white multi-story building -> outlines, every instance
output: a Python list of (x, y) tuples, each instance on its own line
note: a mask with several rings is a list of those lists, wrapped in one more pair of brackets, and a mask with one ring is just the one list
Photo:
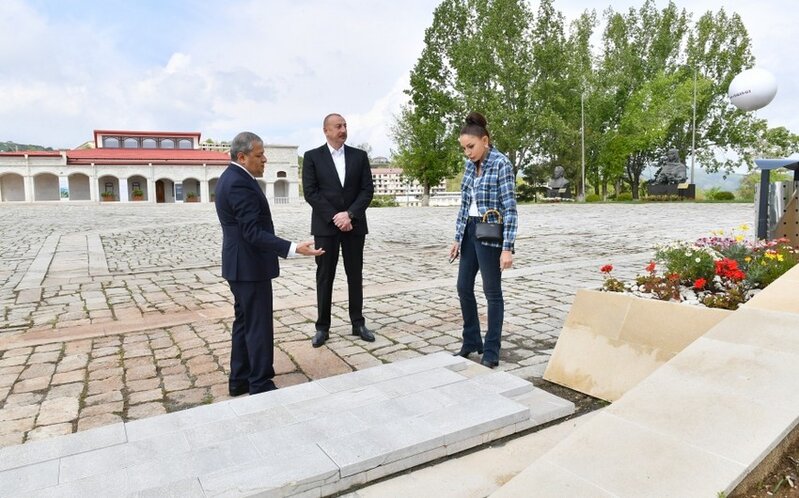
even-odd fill
[[(388, 195), (396, 197), (417, 197), (423, 195), (423, 186), (416, 180), (410, 181), (404, 176), (401, 168), (385, 167), (373, 167), (371, 171), (374, 185), (374, 195)], [(446, 191), (446, 181), (442, 180), (438, 185), (431, 187), (431, 195), (444, 192)]]
[[(199, 132), (168, 132), (95, 130), (93, 146), (55, 152), (25, 151), (0, 153), (0, 202), (79, 201), (115, 201), (124, 202), (141, 201), (153, 203), (195, 202), (210, 202), (218, 178), (230, 162), (229, 154), (218, 150), (202, 150)], [(269, 200), (277, 204), (300, 203), (297, 157), (297, 146), (264, 144), (268, 161), (264, 177), (258, 180)]]

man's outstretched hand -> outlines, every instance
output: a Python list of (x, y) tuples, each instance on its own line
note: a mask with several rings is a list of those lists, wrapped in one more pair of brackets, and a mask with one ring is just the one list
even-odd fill
[(326, 252), (322, 249), (316, 249), (314, 246), (314, 240), (302, 242), (297, 244), (296, 253), (306, 256), (319, 256)]

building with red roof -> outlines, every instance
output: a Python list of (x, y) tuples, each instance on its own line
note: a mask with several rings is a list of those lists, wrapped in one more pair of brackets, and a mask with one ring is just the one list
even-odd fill
[[(212, 202), (215, 183), (230, 161), (228, 144), (201, 143), (199, 132), (175, 132), (94, 130), (94, 140), (77, 149), (58, 151), (21, 151), (0, 153), (0, 202), (81, 201), (104, 201), (165, 203), (186, 202)], [(296, 146), (264, 144), (268, 161), (264, 177), (258, 180), (269, 200), (277, 205), (300, 202)]]

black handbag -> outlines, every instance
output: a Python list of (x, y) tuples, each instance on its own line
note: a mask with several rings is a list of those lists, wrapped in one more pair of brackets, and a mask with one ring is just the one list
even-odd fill
[[(502, 242), (504, 226), (502, 220), (502, 216), (500, 212), (494, 209), (489, 209), (484, 214), (481, 221), (477, 222), (475, 225), (475, 235), (478, 240), (488, 242)], [(496, 214), (498, 221), (495, 223), (490, 223), (486, 221), (490, 213)]]

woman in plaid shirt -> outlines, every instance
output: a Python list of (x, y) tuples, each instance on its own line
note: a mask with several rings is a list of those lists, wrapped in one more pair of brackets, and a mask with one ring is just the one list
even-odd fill
[[(465, 172), (461, 187), (461, 206), (456, 222), (455, 241), (450, 250), (450, 259), (460, 258), (457, 288), (464, 322), (462, 347), (456, 354), (467, 358), (473, 351), (483, 355), (481, 364), (494, 369), (498, 364), (504, 313), (504, 302), (501, 285), (501, 271), (512, 266), (514, 247), (517, 229), (517, 214), (515, 196), (515, 179), (512, 165), (509, 160), (492, 146), (485, 118), (477, 112), (472, 112), (467, 117), (461, 131), (459, 141), (466, 157)], [(475, 225), (490, 208), (501, 212), (503, 225), (503, 240), (496, 242), (478, 241), (475, 236)], [(475, 280), (478, 269), (481, 274), (488, 310), (488, 329), (483, 342), (481, 333), (474, 288)], [(487, 221), (493, 222), (499, 221), (494, 214), (489, 214)]]

